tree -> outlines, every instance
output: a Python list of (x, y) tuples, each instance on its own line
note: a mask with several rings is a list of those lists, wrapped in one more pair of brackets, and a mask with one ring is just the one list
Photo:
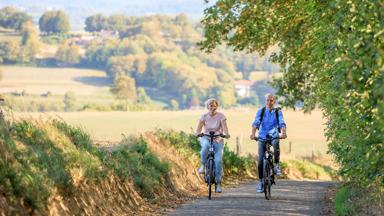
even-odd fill
[(182, 14), (177, 15), (174, 19), (175, 24), (180, 26), (184, 26), (188, 25), (188, 18), (186, 14), (184, 13), (180, 13)]
[(106, 29), (107, 23), (107, 18), (101, 14), (95, 14), (97, 15), (90, 16), (86, 18), (85, 23), (85, 30), (89, 32), (99, 32), (104, 29)]
[(36, 28), (35, 27), (31, 21), (28, 21), (23, 23), (21, 31), (22, 37), (21, 43), (22, 47), (22, 54), (24, 58), (23, 62), (31, 62), (35, 57), (37, 53), (38, 53), (41, 46)]
[(115, 14), (108, 17), (107, 22), (108, 31), (109, 30), (118, 31), (123, 29), (126, 25), (126, 17), (124, 15), (120, 14)]
[(10, 41), (0, 42), (0, 56), (1, 60), (8, 63), (12, 63), (19, 62), (19, 58), (21, 50), (21, 46), (19, 41), (15, 40), (8, 40)]
[[(128, 101), (132, 101), (132, 100), (136, 99), (137, 95), (136, 94), (135, 80), (128, 76), (123, 76), (125, 75), (121, 76), (117, 76), (112, 87), (111, 86), (111, 91), (114, 95), (115, 93), (116, 98), (121, 99), (126, 101), (126, 104), (128, 104)], [(128, 109), (128, 107), (125, 108)]]
[(232, 106), (236, 104), (236, 98), (234, 86), (230, 84), (222, 84), (214, 87), (210, 90), (210, 96), (217, 99), (221, 106), (226, 108)]
[(76, 102), (76, 98), (74, 93), (70, 91), (69, 91), (65, 93), (63, 101), (64, 103), (64, 109), (66, 112), (73, 111), (75, 110)]
[(11, 7), (5, 7), (0, 10), (0, 26), (4, 28), (14, 29), (18, 31), (20, 31), (22, 28), (22, 24), (28, 21), (31, 21), (32, 23), (32, 17), (30, 16), (26, 13), (22, 12), (15, 8)]
[(61, 34), (69, 32), (70, 28), (69, 22), (67, 17), (63, 11), (57, 10), (59, 11), (50, 11), (46, 12), (40, 17), (39, 21), (39, 25), (40, 31), (44, 32), (48, 34), (53, 34), (51, 33), (57, 34), (57, 33)]
[(139, 87), (138, 89), (137, 87), (137, 102), (143, 104), (150, 104), (152, 102), (150, 97), (147, 94), (144, 88), (143, 87)]
[(384, 186), (384, 167), (383, 163), (384, 153), (384, 83), (384, 75), (382, 71), (384, 64), (384, 34), (383, 27), (384, 7), (381, 1), (358, 0), (324, 1), (309, 1), (305, 0), (291, 1), (246, 1), (236, 0), (230, 1), (218, 0), (215, 4), (206, 10), (203, 22), (205, 30), (205, 39), (199, 44), (207, 51), (211, 51), (218, 45), (224, 42), (238, 50), (256, 51), (263, 55), (269, 46), (279, 45), (280, 51), (272, 55), (272, 60), (280, 64), (283, 74), (282, 78), (274, 82), (280, 96), (284, 97), (283, 106), (295, 107), (297, 101), (304, 101), (304, 110), (309, 111), (320, 105), (328, 120), (326, 135), (330, 141), (329, 148), (340, 165), (340, 174), (358, 185), (380, 187), (378, 191), (382, 191)]
[(69, 45), (66, 43), (65, 43), (60, 46), (59, 47), (57, 51), (55, 56), (58, 63), (58, 64), (68, 66), (74, 65), (79, 63), (81, 59), (81, 57), (79, 53), (79, 47), (73, 44), (74, 45)]

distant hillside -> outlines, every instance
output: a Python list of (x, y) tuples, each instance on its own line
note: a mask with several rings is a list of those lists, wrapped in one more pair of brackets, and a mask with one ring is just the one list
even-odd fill
[(174, 15), (182, 13), (185, 13), (194, 20), (198, 20), (203, 14), (203, 10), (209, 5), (203, 0), (164, 0), (160, 1), (146, 0), (135, 1), (119, 0), (109, 0), (107, 5), (105, 0), (82, 0), (78, 1), (68, 0), (42, 0), (38, 1), (22, 0), (2, 0), (0, 3), (0, 7), (9, 6), (14, 6), (26, 11), (34, 17), (36, 22), (44, 11), (54, 9), (60, 9), (65, 11), (70, 18), (72, 28), (76, 30), (81, 30), (83, 27), (85, 18), (96, 13), (102, 13), (108, 15), (119, 13), (131, 16), (140, 16), (154, 14), (161, 14)]

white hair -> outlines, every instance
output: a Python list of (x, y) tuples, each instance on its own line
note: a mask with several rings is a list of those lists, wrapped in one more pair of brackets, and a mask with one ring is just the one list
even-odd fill
[(266, 99), (270, 97), (273, 97), (276, 101), (276, 96), (271, 93), (269, 93), (265, 95), (265, 97)]
[(218, 101), (214, 98), (209, 98), (209, 99), (205, 101), (205, 105), (207, 109), (208, 107), (211, 103), (216, 103), (218, 107), (219, 105)]

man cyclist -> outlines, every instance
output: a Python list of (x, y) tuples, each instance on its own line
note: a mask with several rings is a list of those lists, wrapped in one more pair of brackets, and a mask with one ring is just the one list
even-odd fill
[[(217, 111), (219, 104), (216, 99), (210, 98), (205, 103), (207, 110), (208, 108), (208, 113), (203, 114), (200, 118), (198, 124), (195, 135), (198, 136), (201, 132), (204, 126), (204, 133), (208, 135), (210, 131), (214, 131), (216, 135), (217, 134), (225, 134), (226, 138), (230, 137), (227, 126), (226, 121), (225, 115)], [(222, 160), (224, 144), (222, 137), (217, 137), (214, 141), (213, 145), (215, 153), (214, 157), (215, 169), (216, 190), (217, 194), (222, 192), (221, 186), (222, 168)], [(201, 156), (201, 165), (198, 171), (201, 175), (204, 173), (205, 164), (207, 160), (208, 152), (210, 145), (209, 139), (205, 136), (200, 138), (201, 150), (200, 154)]]
[[(252, 124), (252, 131), (250, 137), (252, 140), (256, 138), (255, 133), (259, 130), (258, 136), (259, 140), (258, 145), (258, 170), (259, 182), (257, 188), (257, 192), (263, 192), (263, 186), (262, 182), (263, 174), (263, 158), (266, 148), (266, 144), (265, 140), (267, 135), (269, 135), (273, 138), (278, 138), (281, 129), (281, 138), (284, 139), (287, 137), (286, 130), (286, 125), (283, 116), (282, 111), (278, 108), (274, 108), (276, 97), (272, 94), (266, 94), (266, 106), (259, 109), (254, 120)], [(280, 176), (281, 172), (279, 164), (280, 151), (279, 146), (279, 139), (273, 139), (272, 143), (274, 150), (275, 165), (275, 169), (276, 175)]]

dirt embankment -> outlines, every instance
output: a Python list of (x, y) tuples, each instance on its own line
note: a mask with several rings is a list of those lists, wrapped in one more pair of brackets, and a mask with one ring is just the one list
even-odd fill
[[(111, 171), (107, 172), (107, 176), (99, 178), (96, 180), (90, 180), (83, 176), (82, 167), (70, 168), (71, 177), (74, 187), (69, 194), (64, 188), (55, 187), (50, 191), (50, 195), (42, 208), (33, 208), (23, 196), (16, 198), (6, 193), (0, 184), (0, 215), (110, 215), (157, 215), (162, 213), (161, 210), (178, 205), (191, 198), (201, 194), (204, 190), (205, 186), (196, 171), (199, 159), (196, 155), (191, 155), (190, 152), (184, 153), (177, 149), (167, 141), (161, 140), (155, 135), (149, 132), (143, 136), (150, 152), (154, 152), (161, 162), (166, 162), (170, 165), (166, 177), (156, 189), (149, 197), (142, 194), (135, 183), (131, 178), (121, 178)], [(59, 146), (64, 148), (63, 143), (56, 142), (54, 145)], [(71, 141), (63, 138), (63, 142), (67, 143)], [(115, 148), (108, 148), (107, 151), (112, 152)]]

